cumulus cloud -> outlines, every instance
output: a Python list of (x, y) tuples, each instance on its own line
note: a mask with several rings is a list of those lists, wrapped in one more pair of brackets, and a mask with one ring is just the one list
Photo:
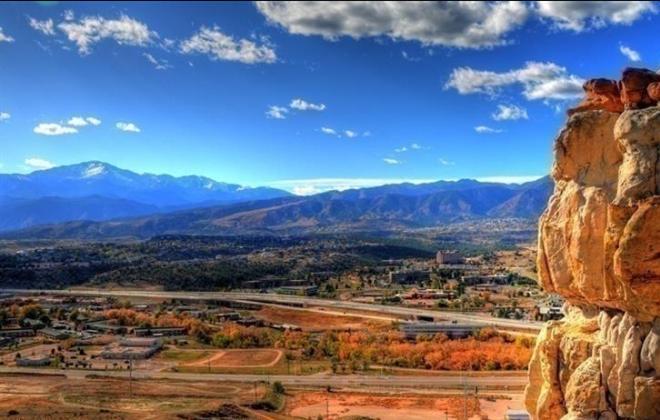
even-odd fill
[(536, 1), (536, 12), (542, 17), (550, 20), (555, 28), (563, 30), (570, 30), (576, 32), (603, 27), (609, 24), (616, 25), (629, 25), (648, 13), (655, 13), (658, 9), (653, 2), (647, 1)]
[(344, 135), (349, 138), (354, 138), (358, 136), (359, 135), (357, 132), (350, 130), (344, 130)]
[(155, 58), (152, 54), (147, 53), (143, 53), (143, 56), (152, 64), (153, 64), (156, 70), (165, 70), (173, 67), (169, 64), (168, 60)]
[(469, 67), (461, 67), (453, 70), (448, 81), (445, 85), (445, 89), (455, 88), (460, 94), (469, 94), (480, 93), (494, 96), (504, 87), (515, 85), (521, 85), (523, 96), (529, 100), (565, 100), (577, 98), (583, 95), (582, 87), (584, 80), (568, 73), (566, 68), (550, 62), (527, 62), (523, 68), (511, 70), (506, 72), (499, 72), (476, 70)]
[(452, 166), (456, 163), (455, 162), (447, 160), (443, 158), (438, 158), (438, 163), (444, 166)]
[(269, 43), (265, 42), (258, 44), (252, 40), (244, 39), (237, 39), (220, 31), (219, 27), (215, 26), (213, 28), (203, 27), (189, 39), (185, 40), (180, 43), (180, 51), (185, 54), (201, 53), (207, 55), (212, 60), (234, 61), (248, 64), (265, 63), (274, 63), (277, 59), (275, 51)]
[(506, 120), (511, 120), (528, 119), (528, 115), (526, 109), (515, 105), (504, 105), (500, 104), (497, 111), (491, 115), (493, 119), (497, 121)]
[(422, 148), (422, 146), (416, 143), (412, 143), (410, 147), (412, 148), (410, 149), (418, 150)]
[(636, 51), (624, 45), (620, 45), (619, 49), (622, 54), (627, 57), (630, 61), (637, 62), (641, 61), (641, 57), (639, 53)]
[(67, 126), (56, 123), (39, 123), (33, 130), (34, 133), (49, 136), (55, 136), (78, 133), (78, 129), (74, 127)]
[(391, 165), (397, 165), (402, 163), (401, 161), (396, 159), (390, 158), (383, 158), (383, 160), (386, 164)]
[(57, 25), (60, 30), (65, 33), (69, 40), (77, 45), (79, 53), (85, 55), (91, 52), (92, 45), (106, 39), (111, 39), (121, 45), (142, 46), (146, 46), (152, 43), (154, 39), (158, 37), (157, 33), (150, 30), (146, 24), (122, 14), (118, 19), (107, 19), (100, 17), (85, 17), (77, 21), (73, 20), (67, 20)]
[(500, 133), (504, 130), (492, 128), (487, 126), (480, 125), (475, 127), (474, 128), (476, 132), (482, 134), (487, 134)]
[(141, 129), (133, 123), (129, 122), (117, 122), (116, 124), (116, 128), (122, 131), (127, 132), (132, 132), (137, 133), (141, 132)]
[(43, 170), (52, 168), (56, 165), (51, 162), (45, 159), (35, 157), (31, 158), (28, 158), (24, 160), (25, 165), (26, 165), (30, 168), (36, 170)]
[(11, 118), (11, 114), (7, 112), (0, 112), (0, 122), (8, 120)]
[(4, 33), (2, 27), (0, 27), (0, 42), (14, 42), (14, 38)]
[(55, 35), (54, 24), (53, 20), (49, 19), (42, 21), (29, 17), (28, 20), (30, 27), (46, 35), (51, 36)]
[(438, 45), (463, 48), (485, 48), (507, 44), (506, 35), (521, 25), (528, 15), (528, 10), (524, 3), (516, 1), (494, 2), (394, 2), (338, 1), (330, 3), (319, 1), (291, 2), (269, 1), (258, 1), (255, 6), (272, 23), (279, 25), (291, 33), (303, 35), (318, 35), (331, 40), (344, 36), (358, 38), (385, 36), (395, 40), (417, 41), (425, 45)]
[(394, 152), (397, 153), (402, 153), (408, 151), (408, 148), (406, 146), (402, 146), (402, 147), (394, 149)]
[(266, 114), (268, 118), (279, 119), (285, 119), (288, 112), (288, 110), (286, 107), (274, 106), (269, 106), (269, 108), (266, 112)]
[(99, 119), (94, 117), (87, 117), (86, 120), (89, 124), (96, 126), (100, 125), (103, 122)]
[(311, 110), (317, 111), (321, 111), (325, 110), (326, 106), (325, 104), (321, 103), (316, 104), (308, 102), (299, 98), (297, 98), (292, 100), (289, 106), (293, 109), (304, 111)]

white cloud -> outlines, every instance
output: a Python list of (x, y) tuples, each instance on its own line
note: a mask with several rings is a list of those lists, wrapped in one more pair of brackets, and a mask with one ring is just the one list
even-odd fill
[(383, 160), (386, 164), (391, 165), (397, 165), (402, 163), (401, 161), (396, 159), (390, 158), (383, 158)]
[(74, 116), (67, 121), (67, 125), (75, 127), (83, 127), (91, 124), (92, 125), (97, 126), (101, 124), (101, 120), (97, 118), (93, 117), (86, 117), (86, 118), (79, 116)]
[(439, 163), (444, 166), (452, 166), (456, 163), (455, 162), (447, 160), (443, 158), (438, 158), (438, 163)]
[(576, 32), (603, 27), (609, 24), (629, 25), (647, 13), (654, 13), (658, 10), (653, 2), (647, 1), (536, 1), (536, 11), (540, 16), (551, 20), (555, 28), (565, 30), (571, 30)]
[(185, 54), (200, 53), (208, 55), (213, 60), (235, 61), (249, 64), (262, 63), (274, 63), (277, 59), (276, 52), (266, 41), (259, 45), (253, 41), (246, 39), (236, 39), (229, 35), (222, 33), (219, 28), (214, 26), (213, 28), (202, 27), (198, 32), (190, 38), (181, 42), (180, 47), (181, 52)]
[(34, 133), (43, 135), (52, 136), (56, 136), (68, 134), (74, 134), (79, 132), (76, 128), (62, 125), (56, 123), (39, 123), (33, 130)]
[(106, 19), (99, 17), (86, 17), (78, 21), (69, 20), (56, 25), (60, 30), (65, 33), (68, 39), (77, 45), (80, 54), (90, 54), (92, 45), (104, 39), (111, 39), (121, 45), (144, 46), (151, 44), (158, 35), (156, 32), (150, 30), (146, 24), (122, 14), (119, 19)]
[(358, 136), (359, 134), (356, 132), (349, 130), (344, 130), (344, 135), (349, 138), (354, 138)]
[(26, 165), (30, 168), (36, 170), (43, 170), (52, 168), (56, 165), (51, 162), (47, 160), (40, 158), (34, 157), (32, 158), (28, 158), (24, 160), (25, 165)]
[(406, 183), (420, 184), (425, 183), (435, 182), (435, 179), (376, 178), (319, 178), (317, 179), (300, 179), (275, 181), (267, 184), (272, 187), (285, 189), (299, 195), (309, 195), (329, 191), (343, 191), (351, 189), (372, 187), (384, 185)]
[(321, 131), (326, 134), (331, 135), (335, 135), (339, 136), (340, 134), (335, 130), (331, 128), (327, 127), (321, 127)]
[(477, 133), (486, 134), (496, 133), (500, 133), (504, 130), (492, 128), (487, 126), (480, 125), (480, 126), (473, 127)]
[(477, 177), (476, 180), (480, 182), (489, 182), (511, 184), (517, 184), (529, 182), (537, 180), (543, 176), (538, 175), (524, 176), (510, 176), (504, 175), (502, 176), (495, 176)]
[(417, 143), (413, 143), (408, 147), (409, 146), (404, 146), (394, 149), (395, 154), (396, 153), (403, 153), (412, 150), (419, 150), (423, 149), (423, 147)]
[(152, 54), (147, 53), (143, 53), (143, 56), (152, 64), (153, 64), (156, 70), (165, 70), (173, 67), (169, 64), (168, 60), (155, 58)]
[(78, 127), (80, 127), (88, 125), (88, 121), (85, 118), (81, 117), (72, 117), (72, 118), (68, 120), (67, 124), (71, 126)]
[(448, 81), (445, 85), (445, 89), (454, 88), (461, 94), (467, 94), (480, 93), (494, 96), (504, 87), (514, 85), (522, 85), (522, 95), (529, 100), (567, 100), (581, 97), (583, 93), (582, 87), (584, 80), (574, 75), (568, 74), (566, 68), (550, 62), (527, 62), (523, 68), (502, 72), (476, 70), (469, 67), (461, 67), (453, 70)]
[(117, 122), (116, 124), (116, 128), (122, 131), (128, 132), (132, 132), (137, 133), (141, 132), (141, 129), (134, 124), (135, 123), (127, 122)]
[(269, 106), (269, 108), (266, 112), (267, 117), (277, 119), (285, 119), (288, 112), (288, 110), (286, 107), (274, 106)]
[(369, 137), (373, 134), (369, 131), (364, 131), (362, 134), (363, 137)]
[(0, 122), (3, 121), (9, 120), (11, 118), (11, 114), (7, 112), (0, 112)]
[(322, 103), (317, 104), (311, 103), (299, 98), (297, 98), (292, 100), (289, 106), (294, 109), (305, 111), (309, 110), (320, 111), (325, 111), (326, 105)]
[(4, 33), (2, 27), (0, 27), (0, 42), (14, 42), (14, 38)]
[(622, 54), (627, 57), (630, 61), (637, 62), (641, 61), (641, 57), (639, 53), (636, 51), (624, 45), (620, 45), (619, 49)]
[(527, 8), (523, 2), (514, 1), (502, 2), (397, 2), (337, 1), (330, 3), (318, 1), (295, 2), (257, 1), (257, 8), (271, 22), (281, 26), (291, 33), (305, 35), (318, 35), (331, 40), (344, 36), (356, 38), (387, 36), (395, 40), (417, 41), (425, 45), (439, 45), (463, 48), (487, 48), (507, 43), (506, 35), (524, 22), (528, 14)]
[(55, 35), (54, 24), (53, 20), (49, 19), (42, 21), (29, 17), (28, 20), (30, 27), (42, 33), (42, 34), (51, 36)]
[(75, 15), (73, 11), (71, 10), (65, 10), (63, 14), (64, 20), (69, 21), (73, 20), (75, 19)]
[(528, 119), (528, 115), (526, 109), (515, 105), (504, 105), (500, 104), (498, 107), (498, 111), (491, 115), (494, 120), (498, 121), (505, 120), (509, 120)]

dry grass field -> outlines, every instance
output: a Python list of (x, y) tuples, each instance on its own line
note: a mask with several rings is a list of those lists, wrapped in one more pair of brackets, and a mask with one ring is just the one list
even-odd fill
[[(182, 382), (170, 380), (134, 380), (131, 387), (125, 380), (107, 378), (74, 380), (55, 375), (1, 375), (0, 380), (0, 418), (8, 417), (16, 419), (59, 419), (82, 418), (109, 419), (153, 419), (196, 418), (199, 411), (236, 410), (244, 413), (247, 418), (264, 418), (259, 415), (245, 410), (239, 405), (250, 403), (255, 399), (253, 385), (225, 384), (214, 382)], [(263, 389), (258, 389), (258, 394), (263, 394)]]

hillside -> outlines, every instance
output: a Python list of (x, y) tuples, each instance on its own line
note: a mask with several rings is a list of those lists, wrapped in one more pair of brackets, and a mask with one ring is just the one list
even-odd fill
[(552, 187), (550, 179), (546, 177), (533, 182), (519, 185), (509, 184), (481, 183), (474, 181), (443, 182), (416, 186), (410, 185), (396, 185), (340, 192), (330, 192), (308, 197), (285, 197), (194, 209), (104, 222), (78, 221), (26, 229), (6, 234), (9, 238), (87, 238), (91, 239), (128, 236), (144, 238), (162, 234), (183, 233), (187, 234), (278, 233), (294, 233), (321, 230), (340, 231), (350, 229), (373, 231), (415, 227), (425, 227), (471, 219), (513, 217), (536, 219), (539, 215)]

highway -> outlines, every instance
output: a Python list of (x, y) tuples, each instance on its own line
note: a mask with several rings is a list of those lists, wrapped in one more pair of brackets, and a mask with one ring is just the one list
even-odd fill
[(27, 294), (45, 294), (83, 296), (145, 297), (154, 298), (191, 300), (222, 300), (245, 301), (285, 305), (292, 304), (358, 311), (369, 311), (384, 314), (408, 317), (421, 316), (441, 318), (453, 321), (483, 325), (505, 330), (539, 332), (544, 323), (534, 321), (505, 319), (471, 314), (404, 307), (316, 298), (304, 296), (281, 295), (268, 293), (232, 292), (201, 292), (167, 291), (117, 290), (93, 289), (65, 289), (61, 290), (45, 289), (0, 289), (0, 293)]
[[(135, 379), (161, 379), (191, 381), (212, 381), (250, 383), (265, 381), (271, 382), (278, 381), (285, 385), (292, 386), (350, 388), (357, 387), (361, 388), (438, 389), (461, 389), (466, 388), (471, 390), (477, 387), (483, 390), (496, 390), (519, 391), (528, 383), (528, 377), (519, 373), (496, 373), (486, 376), (462, 376), (453, 374), (445, 376), (439, 375), (417, 376), (342, 375), (322, 374), (305, 376), (287, 375), (220, 374), (204, 373), (188, 373), (157, 371), (138, 371), (134, 370), (131, 375)], [(82, 380), (93, 374), (102, 377), (124, 378), (128, 380), (129, 372), (125, 371), (112, 371), (60, 370), (42, 368), (0, 367), (0, 374), (30, 374), (63, 375), (70, 379)]]

